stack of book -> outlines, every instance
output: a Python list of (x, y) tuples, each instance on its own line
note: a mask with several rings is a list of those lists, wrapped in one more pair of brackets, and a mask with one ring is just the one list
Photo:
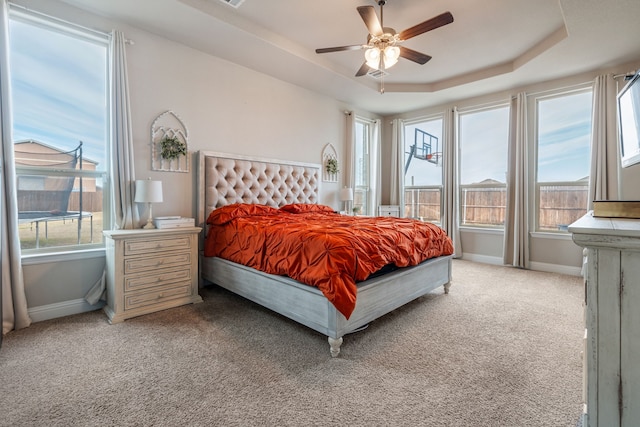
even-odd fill
[(194, 218), (186, 218), (178, 216), (166, 216), (164, 217), (158, 217), (153, 220), (154, 224), (157, 229), (177, 228), (190, 227), (195, 227), (195, 222)]
[(611, 201), (602, 201), (598, 200), (593, 202), (593, 216), (596, 217), (621, 218), (640, 218), (640, 201), (621, 201), (617, 200)]

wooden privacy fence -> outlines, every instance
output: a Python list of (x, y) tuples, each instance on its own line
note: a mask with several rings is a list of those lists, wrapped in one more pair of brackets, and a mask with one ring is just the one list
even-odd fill
[[(48, 212), (52, 210), (52, 206), (63, 197), (66, 197), (66, 192), (62, 191), (18, 190), (18, 208), (19, 212), (32, 211), (39, 211)], [(97, 188), (94, 192), (83, 192), (82, 199), (82, 211), (87, 212), (102, 212), (102, 188)], [(70, 192), (67, 211), (80, 211), (80, 192)]]
[(506, 187), (488, 187), (486, 188), (463, 188), (461, 199), (461, 221), (462, 225), (500, 226), (504, 224), (506, 208)]
[(559, 230), (566, 230), (568, 225), (574, 222), (587, 213), (588, 195), (588, 186), (556, 185), (540, 185), (539, 195), (540, 195), (539, 225), (540, 229)]
[(405, 187), (405, 217), (412, 218), (419, 218), (425, 221), (434, 222), (440, 222), (441, 210), (441, 188), (435, 188), (415, 187), (413, 188)]
[[(588, 191), (586, 185), (539, 185), (539, 230), (566, 230), (567, 226), (578, 219), (586, 213)], [(506, 207), (506, 188), (501, 185), (491, 187), (466, 187), (461, 190), (461, 224), (473, 226), (504, 226)], [(439, 188), (411, 187), (405, 187), (405, 217), (411, 217), (420, 218), (426, 221), (440, 222), (441, 193)]]

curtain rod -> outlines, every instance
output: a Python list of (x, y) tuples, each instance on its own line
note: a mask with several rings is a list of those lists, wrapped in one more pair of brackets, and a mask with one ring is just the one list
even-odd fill
[(615, 79), (619, 79), (617, 78), (623, 77), (627, 78), (628, 77), (632, 77), (636, 74), (637, 70), (633, 70), (631, 71), (626, 73), (614, 75), (613, 78)]

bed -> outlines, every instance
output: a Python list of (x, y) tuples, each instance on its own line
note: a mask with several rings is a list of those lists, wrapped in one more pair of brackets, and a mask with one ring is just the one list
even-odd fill
[[(317, 287), (310, 286), (283, 275), (269, 274), (250, 267), (215, 256), (206, 256), (201, 250), (200, 273), (204, 283), (210, 282), (263, 306), (327, 336), (332, 357), (338, 356), (344, 335), (363, 329), (372, 321), (417, 298), (442, 286), (444, 293), (448, 293), (451, 282), (451, 255), (440, 256), (426, 260), (415, 266), (404, 267), (357, 283), (357, 298), (354, 309), (346, 316), (337, 309)], [(204, 151), (198, 153), (198, 224), (204, 227), (203, 238), (207, 235), (207, 219), (214, 210), (237, 203), (265, 205), (277, 208), (293, 204), (319, 204), (321, 166), (316, 164), (289, 162)]]

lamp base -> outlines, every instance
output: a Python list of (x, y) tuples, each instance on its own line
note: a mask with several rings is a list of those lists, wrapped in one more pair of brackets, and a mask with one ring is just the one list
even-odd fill
[(149, 219), (147, 223), (141, 228), (145, 229), (154, 229), (156, 228), (151, 219)]
[(141, 228), (146, 229), (154, 229), (156, 228), (152, 220), (152, 205), (153, 204), (149, 203), (148, 212), (148, 216), (147, 223)]

